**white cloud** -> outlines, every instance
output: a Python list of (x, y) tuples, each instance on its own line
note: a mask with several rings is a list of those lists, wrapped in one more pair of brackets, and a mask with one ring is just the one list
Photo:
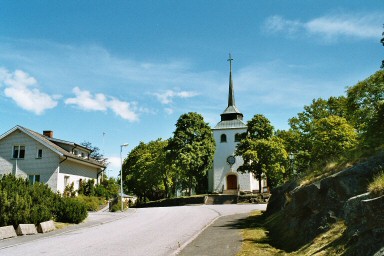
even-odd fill
[(37, 80), (33, 77), (26, 73), (21, 70), (17, 70), (12, 73), (4, 69), (0, 69), (0, 82), (5, 85), (4, 93), (6, 97), (10, 98), (20, 107), (37, 115), (43, 114), (45, 110), (54, 108), (58, 105), (57, 99), (61, 96), (53, 95), (49, 95), (40, 91), (37, 87)]
[(126, 120), (131, 121), (138, 121), (138, 114), (134, 112), (137, 108), (135, 103), (130, 103), (123, 101), (121, 101), (113, 97), (109, 97), (101, 93), (98, 93), (94, 95), (89, 91), (85, 90), (82, 90), (78, 87), (76, 87), (72, 90), (75, 95), (75, 98), (69, 98), (65, 100), (65, 104), (78, 106), (81, 109), (88, 111), (106, 111), (109, 109), (113, 111), (117, 115)]
[(109, 108), (117, 115), (126, 120), (132, 121), (138, 121), (138, 113), (137, 115), (134, 111), (136, 108), (136, 103), (130, 103), (118, 100), (119, 99), (112, 98), (108, 103)]
[(282, 33), (282, 35), (299, 35), (303, 33), (317, 38), (327, 41), (337, 40), (341, 37), (348, 37), (362, 39), (376, 38), (380, 36), (381, 32), (381, 27), (380, 25), (384, 17), (384, 14), (378, 13), (361, 14), (363, 13), (354, 14), (334, 13), (334, 14), (322, 16), (305, 22), (296, 20), (289, 20), (277, 15), (267, 18), (264, 24), (264, 29), (270, 33)]
[(76, 87), (72, 90), (76, 97), (74, 98), (69, 98), (65, 100), (65, 104), (73, 105), (77, 105), (80, 108), (84, 110), (99, 111), (106, 111), (107, 109), (107, 101), (106, 96), (100, 93), (97, 94), (96, 93), (94, 97), (89, 91), (85, 90), (82, 91), (79, 87)]
[(169, 104), (173, 102), (173, 98), (188, 98), (193, 97), (198, 95), (198, 93), (191, 91), (179, 91), (179, 92), (171, 90), (166, 90), (166, 91), (155, 93), (152, 94), (163, 104)]

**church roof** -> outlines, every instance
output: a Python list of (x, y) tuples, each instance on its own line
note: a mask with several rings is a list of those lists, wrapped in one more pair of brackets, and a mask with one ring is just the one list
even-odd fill
[(212, 129), (232, 129), (247, 128), (246, 124), (241, 120), (237, 119), (233, 120), (227, 120), (221, 121)]

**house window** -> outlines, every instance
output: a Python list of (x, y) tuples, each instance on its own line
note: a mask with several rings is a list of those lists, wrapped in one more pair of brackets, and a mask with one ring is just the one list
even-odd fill
[(227, 139), (226, 134), (221, 134), (220, 141), (221, 143), (226, 142), (227, 142)]
[(64, 176), (64, 187), (66, 187), (70, 184), (69, 183), (70, 176)]
[(75, 150), (74, 149), (73, 154), (77, 156), (78, 154), (78, 152), (79, 151)]
[(13, 158), (18, 159), (24, 159), (25, 157), (25, 146), (18, 145), (13, 147)]
[(42, 149), (38, 149), (37, 152), (37, 158), (42, 158), (43, 150)]
[(235, 138), (235, 142), (240, 142), (241, 138), (241, 134), (237, 133), (236, 132), (235, 136), (234, 140)]
[(32, 185), (37, 182), (40, 182), (40, 175), (30, 175), (28, 176), (29, 180), (29, 183)]
[(85, 155), (82, 151), (81, 156), (83, 159), (85, 156)]

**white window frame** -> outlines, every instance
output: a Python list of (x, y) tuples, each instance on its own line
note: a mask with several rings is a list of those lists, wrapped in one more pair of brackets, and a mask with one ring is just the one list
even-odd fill
[[(36, 158), (41, 159), (43, 155), (43, 149), (39, 148), (41, 149), (37, 149), (37, 153)], [(41, 155), (40, 153), (41, 151)]]
[(32, 185), (36, 183), (36, 182), (40, 182), (41, 178), (42, 177), (38, 174), (33, 174), (35, 175), (28, 175), (28, 179), (30, 184)]
[[(12, 148), (12, 158), (15, 159), (25, 159), (26, 149), (25, 145), (14, 145)], [(21, 156), (21, 148), (23, 148), (24, 153), (22, 157)], [(15, 148), (17, 148), (17, 155), (15, 158), (15, 150), (16, 152)]]

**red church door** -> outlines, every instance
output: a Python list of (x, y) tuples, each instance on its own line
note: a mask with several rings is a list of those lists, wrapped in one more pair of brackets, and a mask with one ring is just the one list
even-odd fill
[(228, 175), (227, 178), (227, 190), (236, 190), (237, 188), (237, 176), (235, 175)]

